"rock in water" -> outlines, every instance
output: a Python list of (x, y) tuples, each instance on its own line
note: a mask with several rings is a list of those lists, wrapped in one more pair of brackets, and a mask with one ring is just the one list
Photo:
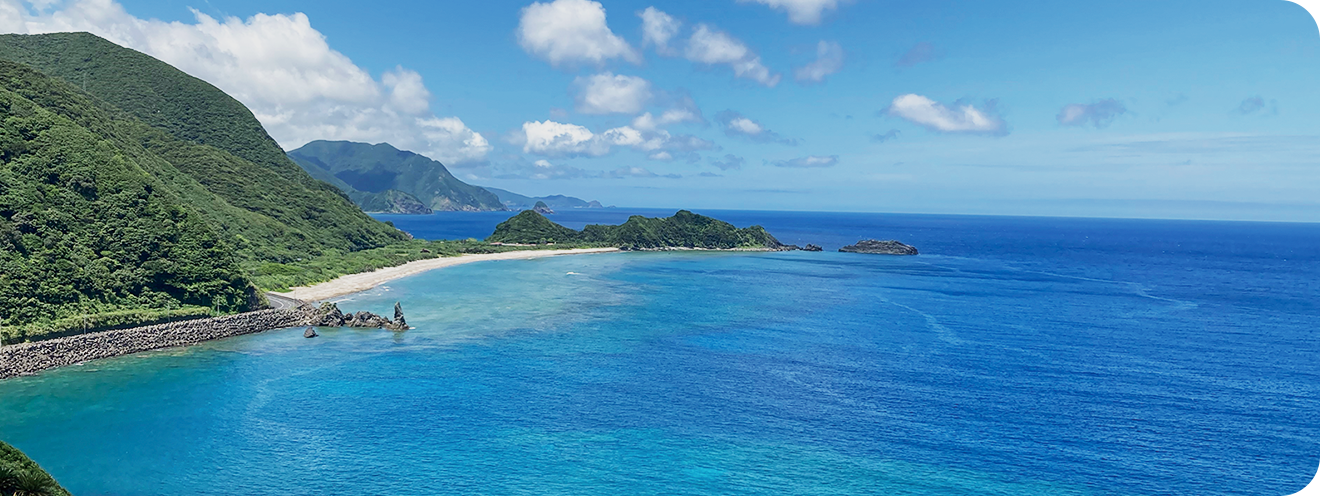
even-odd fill
[(400, 303), (396, 302), (394, 309), (394, 325), (403, 329), (409, 329), (405, 319)]
[(807, 244), (801, 251), (816, 252), (820, 252), (824, 250), (821, 246), (813, 244)]
[(314, 338), (319, 336), (314, 327), (308, 327), (304, 333), (304, 338)]
[(919, 253), (916, 248), (897, 241), (889, 240), (884, 241), (872, 240), (863, 240), (854, 245), (846, 246), (838, 250), (841, 252), (892, 255), (918, 255)]

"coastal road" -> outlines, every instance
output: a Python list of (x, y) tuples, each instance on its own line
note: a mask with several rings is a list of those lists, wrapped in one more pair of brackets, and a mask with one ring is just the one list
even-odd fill
[(269, 292), (265, 294), (272, 309), (281, 310), (296, 308), (302, 301), (281, 296)]

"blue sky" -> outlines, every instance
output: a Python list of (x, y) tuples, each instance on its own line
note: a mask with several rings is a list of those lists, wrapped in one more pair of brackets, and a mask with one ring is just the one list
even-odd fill
[[(393, 142), (443, 160), (461, 179), (530, 194), (568, 194), (619, 206), (1290, 220), (1320, 221), (1320, 91), (1320, 33), (1305, 9), (1283, 0), (1050, 2), (1028, 1), (723, 0), (652, 2), (622, 1), (346, 2), (190, 0), (72, 0), (23, 3), (26, 27), (0, 27), (15, 33), (85, 28), (155, 55), (215, 84), (249, 104), (286, 148), (317, 137)], [(250, 31), (282, 29), (280, 22), (261, 23), (252, 16), (304, 13), (312, 33), (351, 63), (329, 57), (324, 66), (351, 64), (371, 78), (355, 88), (375, 96), (361, 97), (333, 85), (352, 76), (321, 78), (317, 95), (292, 94), (303, 103), (280, 105), (277, 89), (244, 86), (269, 79), (261, 69), (218, 71), (209, 48), (174, 52), (159, 32), (182, 33), (203, 23), (198, 14)], [(682, 24), (663, 48), (647, 39), (641, 14), (650, 6)], [(308, 74), (325, 53), (291, 49), (265, 57)], [(241, 58), (286, 44), (246, 45), (198, 27), (209, 36), (194, 43), (228, 46)], [(605, 11), (604, 28), (586, 21), (594, 9)], [(637, 118), (648, 111), (654, 119), (648, 128)], [(338, 119), (371, 125), (328, 125)]]

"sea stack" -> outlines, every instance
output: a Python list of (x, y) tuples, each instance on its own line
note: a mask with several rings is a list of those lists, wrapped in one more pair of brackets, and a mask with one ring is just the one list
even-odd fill
[(314, 338), (319, 336), (314, 327), (307, 327), (304, 333), (304, 338)]
[(891, 255), (898, 255), (907, 256), (920, 254), (915, 247), (893, 240), (880, 241), (871, 239), (860, 241), (856, 244), (840, 248), (838, 252)]
[(396, 302), (394, 309), (394, 325), (398, 327), (402, 330), (405, 330), (409, 328), (406, 322), (400, 303)]

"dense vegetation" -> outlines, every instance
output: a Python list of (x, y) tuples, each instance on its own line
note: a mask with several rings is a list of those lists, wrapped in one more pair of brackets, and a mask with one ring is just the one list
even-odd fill
[(581, 208), (604, 208), (601, 203), (593, 200), (589, 202), (578, 198), (561, 195), (553, 195), (541, 197), (531, 197), (492, 187), (483, 187), (488, 191), (496, 195), (501, 203), (511, 210), (531, 210), (537, 202), (544, 202), (550, 208), (555, 210)]
[(287, 154), (311, 175), (340, 188), (364, 210), (397, 213), (425, 213), (414, 204), (420, 204), (426, 209), (440, 211), (485, 211), (506, 209), (496, 195), (484, 189), (464, 183), (453, 176), (441, 163), (411, 152), (399, 150), (385, 143), (375, 145), (343, 141), (315, 141)]
[(760, 226), (738, 228), (729, 223), (683, 210), (668, 218), (652, 218), (633, 216), (621, 226), (588, 225), (581, 232), (556, 224), (535, 211), (525, 211), (498, 225), (493, 235), (486, 239), (490, 242), (528, 244), (571, 243), (641, 249), (686, 248), (711, 249), (782, 249), (786, 247)]
[[(311, 177), (284, 155), (247, 109), (217, 89), (152, 58), (81, 32), (34, 36), (0, 35), (0, 320), (0, 335), (8, 342), (70, 332), (249, 309), (261, 302), (251, 281), (268, 263), (289, 265), (406, 242), (409, 236), (360, 212), (339, 190)], [(14, 58), (39, 67), (13, 63)]]
[(29, 496), (69, 496), (69, 492), (62, 487), (45, 471), (37, 464), (17, 449), (0, 441), (0, 495), (7, 496), (20, 495)]

